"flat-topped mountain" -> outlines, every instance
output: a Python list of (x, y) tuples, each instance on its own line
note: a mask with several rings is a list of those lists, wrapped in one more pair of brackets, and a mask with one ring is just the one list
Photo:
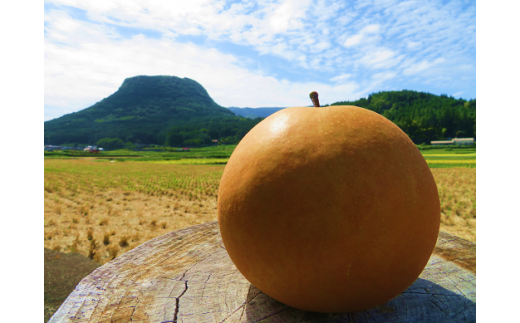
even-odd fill
[(170, 127), (204, 118), (215, 118), (237, 117), (234, 113), (214, 102), (202, 85), (191, 79), (172, 76), (135, 76), (124, 80), (120, 88), (112, 95), (83, 110), (48, 121), (44, 123), (44, 137), (45, 144), (58, 144), (68, 142), (93, 143), (102, 138), (119, 138), (125, 141), (148, 143), (164, 142), (164, 138)]
[[(215, 103), (204, 88), (194, 80), (172, 76), (136, 76), (126, 79), (115, 93), (88, 108), (44, 123), (44, 144), (60, 145), (76, 143), (85, 144), (96, 144), (100, 139), (107, 138), (119, 139), (123, 142), (177, 146), (194, 146), (209, 145), (216, 141), (236, 144), (260, 120), (284, 108), (225, 108)], [(372, 93), (368, 97), (352, 101), (335, 102), (331, 105), (354, 105), (377, 112), (396, 124), (417, 144), (424, 143), (428, 144), (433, 140), (439, 140), (464, 137), (476, 138), (476, 98), (469, 101), (446, 96), (406, 90)]]

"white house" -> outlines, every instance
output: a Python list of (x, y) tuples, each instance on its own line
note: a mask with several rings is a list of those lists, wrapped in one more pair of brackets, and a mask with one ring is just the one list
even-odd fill
[(99, 149), (95, 146), (88, 146), (82, 150), (87, 151), (95, 152), (100, 150), (104, 150), (102, 149), (101, 149), (97, 150)]
[(435, 146), (442, 145), (463, 145), (474, 144), (475, 142), (474, 138), (454, 138), (450, 140), (440, 141), (431, 141), (431, 145)]
[(452, 139), (454, 144), (459, 144), (463, 145), (466, 144), (474, 144), (475, 142), (474, 138), (455, 138), (453, 139)]

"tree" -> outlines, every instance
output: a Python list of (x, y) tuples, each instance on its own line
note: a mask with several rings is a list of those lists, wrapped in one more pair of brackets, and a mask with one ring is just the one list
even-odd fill
[(99, 147), (101, 147), (108, 150), (120, 149), (120, 148), (124, 147), (124, 143), (121, 139), (117, 138), (105, 138), (98, 140), (97, 145)]
[(125, 144), (125, 148), (129, 150), (133, 150), (135, 149), (135, 145), (131, 142), (129, 141)]

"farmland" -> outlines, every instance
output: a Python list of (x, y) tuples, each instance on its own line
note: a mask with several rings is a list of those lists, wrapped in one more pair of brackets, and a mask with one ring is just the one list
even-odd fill
[(77, 160), (45, 160), (45, 230), (45, 247), (64, 252), (76, 252), (88, 256), (98, 262), (104, 263), (140, 244), (159, 235), (188, 226), (216, 220), (216, 197), (223, 166), (153, 165), (146, 163), (121, 162), (113, 163), (79, 159)]
[(450, 148), (444, 149), (430, 149), (420, 150), (423, 155), (430, 168), (444, 168), (459, 167), (476, 168), (476, 148)]
[[(193, 149), (189, 152), (163, 151), (158, 152), (150, 151), (141, 152), (123, 151), (105, 152), (97, 156), (59, 152), (46, 153), (44, 179), (44, 244), (46, 248), (68, 252), (78, 252), (100, 263), (105, 263), (150, 239), (181, 228), (217, 219), (217, 192), (222, 172), (234, 146)], [(438, 187), (441, 203), (441, 230), (451, 233), (472, 241), (476, 240), (476, 154), (474, 149), (433, 149), (421, 151), (430, 166)]]
[[(179, 148), (165, 148), (154, 150), (150, 149), (141, 151), (122, 150), (108, 151), (97, 154), (93, 154), (81, 151), (62, 151), (44, 152), (45, 159), (63, 159), (86, 158), (100, 162), (123, 162), (127, 161), (136, 162), (149, 162), (159, 164), (195, 165), (218, 165), (226, 164), (236, 145), (225, 145), (200, 148), (191, 148), (190, 151), (179, 151)], [(476, 148), (437, 148), (435, 149), (420, 149), (430, 168), (442, 168), (459, 167), (476, 168)]]
[(112, 151), (104, 151), (98, 154), (94, 154), (87, 152), (74, 150), (70, 151), (68, 150), (62, 151), (58, 150), (54, 151), (45, 151), (44, 156), (46, 159), (50, 158), (54, 159), (67, 158), (85, 158), (108, 159), (122, 161), (133, 161), (138, 160), (142, 161), (161, 160), (197, 159), (202, 158), (218, 158), (226, 160), (230, 157), (236, 145), (220, 145), (218, 146), (214, 146), (198, 148), (190, 148), (189, 151), (185, 151), (181, 148), (162, 147), (157, 149), (150, 148), (136, 151), (125, 149), (120, 149)]

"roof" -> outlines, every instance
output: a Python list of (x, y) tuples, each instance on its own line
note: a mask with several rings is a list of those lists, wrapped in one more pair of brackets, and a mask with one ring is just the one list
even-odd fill
[(454, 142), (451, 140), (449, 141), (431, 141), (431, 144), (449, 144)]
[(474, 138), (454, 138), (453, 141), (474, 141)]
[(452, 140), (438, 141), (431, 141), (431, 144), (448, 144), (463, 141), (474, 141), (474, 138), (453, 138)]

